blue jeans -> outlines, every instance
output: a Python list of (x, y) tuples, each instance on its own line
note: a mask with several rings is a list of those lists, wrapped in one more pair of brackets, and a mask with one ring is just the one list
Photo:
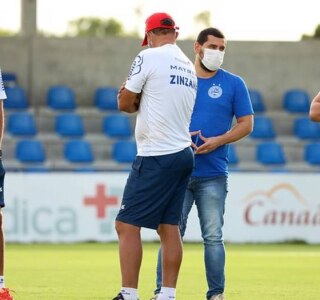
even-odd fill
[[(227, 177), (223, 176), (208, 178), (191, 177), (186, 192), (184, 201), (180, 227), (181, 236), (183, 237), (186, 229), (188, 216), (193, 204), (196, 203), (202, 236), (204, 243), (204, 258), (208, 288), (207, 295), (207, 300), (213, 296), (224, 292), (225, 282), (225, 250), (222, 229), (224, 222), (225, 202), (227, 194), (227, 185), (228, 187)], [(161, 249), (159, 249), (157, 268), (157, 278), (156, 282), (157, 286), (155, 294), (160, 292), (162, 278), (161, 263)]]

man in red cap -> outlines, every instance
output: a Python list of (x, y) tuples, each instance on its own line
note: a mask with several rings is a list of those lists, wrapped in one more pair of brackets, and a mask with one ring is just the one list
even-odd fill
[[(156, 13), (152, 15), (146, 20), (145, 36), (144, 39), (142, 43), (142, 47), (148, 45), (148, 33), (158, 28), (167, 29), (169, 29), (171, 32), (176, 34), (176, 39), (178, 35), (176, 31), (177, 29), (178, 31), (179, 27), (175, 26), (175, 23), (171, 16), (165, 13)], [(150, 43), (149, 46), (151, 46)]]
[(165, 13), (155, 13), (146, 20), (145, 36), (141, 46), (149, 45), (149, 48), (142, 51), (138, 54), (133, 63), (127, 79), (119, 89), (118, 98), (118, 104), (119, 110), (129, 113), (137, 113), (135, 136), (137, 144), (137, 156), (132, 165), (132, 169), (126, 184), (120, 209), (116, 219), (116, 228), (119, 240), (119, 249), (122, 280), (121, 291), (113, 300), (138, 300), (138, 279), (142, 258), (141, 227), (157, 230), (161, 240), (163, 267), (163, 278), (158, 300), (174, 300), (176, 295), (176, 286), (182, 258), (182, 245), (178, 226), (182, 211), (183, 201), (188, 181), (193, 168), (194, 160), (189, 131), (189, 126), (196, 95), (197, 81), (193, 64), (175, 43), (178, 35), (175, 23), (171, 16)]

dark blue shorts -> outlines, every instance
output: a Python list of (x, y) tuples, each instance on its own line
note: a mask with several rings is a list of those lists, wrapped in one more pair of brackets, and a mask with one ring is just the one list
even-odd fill
[(178, 225), (181, 217), (182, 207), (186, 189), (194, 164), (193, 150), (189, 147), (181, 151), (173, 154), (158, 156), (147, 157), (137, 156), (134, 162), (124, 190), (124, 193), (119, 213), (116, 220), (140, 227), (144, 227), (153, 229), (157, 229), (160, 224), (165, 224)]
[(2, 163), (2, 161), (0, 158), (0, 207), (4, 207), (5, 206), (4, 199), (4, 184), (5, 170)]

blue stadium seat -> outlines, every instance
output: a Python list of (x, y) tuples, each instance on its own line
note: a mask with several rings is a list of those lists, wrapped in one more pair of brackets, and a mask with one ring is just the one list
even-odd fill
[(136, 144), (135, 141), (127, 140), (121, 140), (123, 141), (118, 141), (113, 144), (112, 151), (112, 158), (116, 161), (120, 163), (131, 163), (135, 159), (137, 152)]
[(104, 86), (106, 87), (100, 87), (96, 89), (94, 96), (94, 104), (98, 109), (103, 110), (116, 110), (118, 109), (118, 105), (117, 100), (118, 89), (114, 87)]
[(61, 114), (56, 116), (55, 123), (55, 130), (60, 136), (65, 137), (81, 137), (83, 136), (85, 132), (82, 118), (79, 115), (71, 113), (64, 113), (66, 114)]
[(41, 141), (35, 140), (21, 140), (16, 143), (16, 153), (15, 155), (17, 160), (24, 163), (42, 163), (46, 160), (46, 156), (44, 146)]
[(229, 164), (236, 164), (240, 161), (239, 160), (236, 150), (236, 146), (233, 144), (229, 144), (229, 152), (228, 154)]
[(285, 92), (285, 93), (283, 97), (283, 108), (287, 111), (291, 113), (308, 113), (310, 108), (310, 97), (308, 93), (304, 90), (300, 89), (290, 89)]
[(47, 103), (48, 107), (49, 107), (56, 110), (72, 110), (76, 108), (77, 106), (74, 91), (69, 87), (61, 85), (56, 85), (49, 88), (47, 94)]
[(21, 87), (17, 86), (13, 86), (11, 87), (7, 87), (5, 90), (7, 97), (7, 98), (4, 102), (4, 108), (7, 109), (27, 109), (29, 105), (27, 97), (25, 90)]
[(5, 87), (12, 87), (17, 85), (18, 83), (17, 77), (16, 73), (12, 72), (2, 72), (2, 78), (4, 86)]
[(304, 157), (305, 161), (312, 165), (320, 165), (320, 143), (309, 143), (311, 144), (306, 144), (305, 147)]
[(88, 141), (82, 140), (71, 140), (64, 143), (64, 158), (70, 162), (75, 163), (90, 163), (94, 161), (94, 156), (91, 145)]
[(266, 109), (263, 97), (262, 96), (261, 92), (255, 89), (249, 89), (249, 93), (253, 109), (255, 113), (262, 113), (266, 111)]
[(8, 116), (7, 121), (7, 125), (6, 127), (8, 132), (13, 135), (18, 136), (33, 136), (37, 134), (37, 127), (36, 122), (33, 115), (31, 113), (25, 112), (21, 112), (17, 113), (13, 113)]
[(257, 144), (256, 149), (256, 160), (261, 163), (265, 165), (282, 165), (286, 163), (285, 153), (281, 144), (274, 142), (270, 142), (266, 143), (263, 143)]
[(316, 122), (312, 122), (308, 117), (300, 117), (302, 118), (297, 118), (294, 120), (293, 127), (293, 131), (295, 136), (301, 139), (320, 139), (320, 124)]
[(251, 138), (259, 139), (272, 139), (276, 137), (276, 132), (275, 132), (273, 123), (271, 118), (266, 116), (256, 116), (258, 115), (254, 116), (254, 127), (252, 132), (250, 135)]
[(129, 117), (127, 115), (123, 114), (116, 114), (112, 115), (107, 115), (103, 120), (102, 129), (103, 133), (110, 137), (123, 138), (127, 138), (131, 136), (132, 134), (132, 130)]

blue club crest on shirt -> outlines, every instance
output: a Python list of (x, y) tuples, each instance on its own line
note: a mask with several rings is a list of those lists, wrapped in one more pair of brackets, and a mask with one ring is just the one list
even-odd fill
[(222, 88), (219, 86), (217, 86), (213, 85), (213, 86), (209, 88), (208, 93), (209, 97), (213, 98), (214, 99), (221, 97), (221, 96), (223, 92)]

